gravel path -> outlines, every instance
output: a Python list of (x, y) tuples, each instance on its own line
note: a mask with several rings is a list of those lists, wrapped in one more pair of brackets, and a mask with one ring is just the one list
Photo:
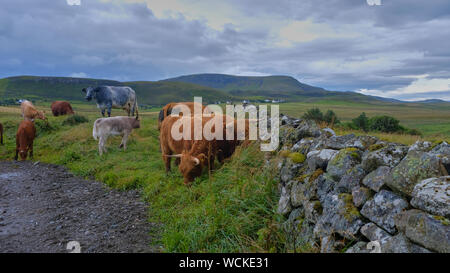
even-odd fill
[(157, 240), (150, 234), (155, 232), (157, 225), (148, 222), (148, 206), (141, 201), (139, 192), (135, 191), (120, 192), (109, 189), (100, 182), (86, 180), (74, 176), (61, 166), (25, 161), (27, 162), (0, 162), (0, 253), (7, 252), (71, 252), (67, 248), (68, 241), (78, 241), (82, 252), (155, 252), (159, 250), (159, 246), (152, 245), (152, 241)]

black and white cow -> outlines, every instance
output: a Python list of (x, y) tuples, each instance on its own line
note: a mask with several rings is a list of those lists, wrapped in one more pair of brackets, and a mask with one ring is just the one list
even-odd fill
[(127, 110), (128, 116), (134, 116), (135, 110), (138, 116), (138, 109), (137, 100), (135, 92), (132, 88), (124, 86), (100, 86), (98, 87), (91, 87), (83, 88), (82, 92), (86, 93), (85, 99), (88, 101), (95, 99), (97, 104), (97, 108), (101, 109), (102, 116), (105, 116), (105, 111), (106, 109), (109, 117), (111, 116), (111, 109), (115, 108)]

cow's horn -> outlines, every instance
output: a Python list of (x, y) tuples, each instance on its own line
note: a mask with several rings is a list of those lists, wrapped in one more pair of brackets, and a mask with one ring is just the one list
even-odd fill
[(193, 158), (193, 159), (195, 163), (195, 165), (199, 165), (200, 164), (200, 160), (198, 158), (194, 157)]
[(182, 154), (178, 154), (174, 155), (163, 155), (167, 157), (180, 158), (182, 157)]

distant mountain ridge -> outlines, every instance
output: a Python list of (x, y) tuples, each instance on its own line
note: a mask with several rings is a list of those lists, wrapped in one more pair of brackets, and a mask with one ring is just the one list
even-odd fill
[(18, 76), (0, 79), (0, 98), (25, 98), (33, 100), (54, 100), (59, 99), (73, 101), (84, 101), (84, 95), (81, 90), (88, 86), (110, 85), (115, 86), (129, 86), (135, 90), (137, 94), (139, 104), (156, 105), (161, 105), (173, 101), (191, 101), (194, 96), (201, 96), (206, 102), (223, 101), (236, 99), (231, 95), (223, 91), (203, 86), (187, 83), (138, 81), (140, 82), (122, 82), (110, 80), (63, 77)]
[(314, 93), (327, 91), (325, 89), (308, 85), (300, 82), (294, 78), (289, 76), (238, 76), (222, 74), (211, 74), (208, 73), (204, 74), (198, 74), (182, 76), (164, 80), (162, 81), (185, 82), (197, 84), (214, 88), (229, 92), (238, 91), (287, 91), (291, 92), (300, 91), (307, 93)]
[[(321, 100), (368, 103), (375, 104), (396, 104), (405, 102), (394, 99), (371, 96), (353, 92), (329, 91), (322, 88), (309, 85), (302, 83), (290, 76), (237, 76), (221, 74), (196, 74), (156, 81), (144, 81), (122, 82), (104, 79), (75, 78), (71, 77), (25, 76), (17, 76), (0, 79), (0, 99), (19, 99), (24, 98), (34, 100), (43, 100), (50, 101), (55, 100), (84, 101), (84, 94), (80, 91), (87, 86), (110, 85), (121, 86), (126, 85), (131, 87), (137, 92), (139, 105), (160, 105), (175, 101), (192, 101), (194, 96), (201, 96), (205, 103), (232, 101), (241, 101), (245, 99), (253, 101), (269, 99), (281, 99), (288, 102), (300, 101), (305, 102), (314, 102)], [(430, 105), (449, 103), (441, 100), (427, 100), (420, 102), (410, 102)]]

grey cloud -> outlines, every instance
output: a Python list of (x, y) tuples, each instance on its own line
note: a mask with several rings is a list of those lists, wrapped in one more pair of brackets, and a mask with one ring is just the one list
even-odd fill
[[(387, 92), (409, 85), (414, 80), (401, 76), (429, 74), (429, 78), (450, 78), (450, 7), (447, 0), (424, 1), (420, 0), (384, 0), (382, 7), (369, 7), (364, 0), (330, 0), (326, 1), (302, 0), (263, 1), (259, 0), (229, 0), (235, 10), (243, 13), (247, 19), (260, 20), (307, 20), (328, 25), (333, 29), (356, 32), (359, 36), (326, 37), (307, 42), (295, 43), (290, 47), (273, 46), (278, 40), (262, 21), (260, 27), (242, 25), (238, 22), (230, 22), (221, 31), (212, 29), (203, 20), (188, 20), (181, 14), (172, 18), (159, 18), (143, 3), (121, 4), (117, 2), (83, 1), (82, 6), (69, 6), (63, 1), (40, 0), (3, 1), (0, 16), (0, 77), (25, 74), (66, 76), (87, 74), (91, 77), (124, 80), (155, 80), (185, 74), (208, 72), (245, 71), (269, 74), (291, 75), (306, 83), (316, 85), (333, 90), (344, 90), (373, 89)], [(332, 63), (345, 68), (378, 58), (386, 63), (350, 70), (342, 69), (333, 71)], [(444, 92), (428, 92), (429, 97), (449, 96)], [(316, 67), (321, 62), (329, 65), (322, 69)]]

